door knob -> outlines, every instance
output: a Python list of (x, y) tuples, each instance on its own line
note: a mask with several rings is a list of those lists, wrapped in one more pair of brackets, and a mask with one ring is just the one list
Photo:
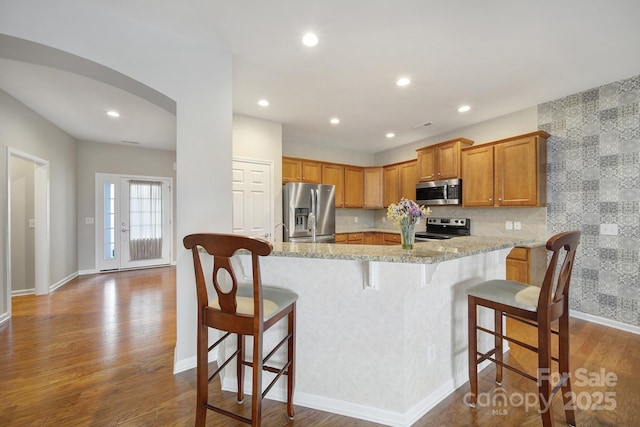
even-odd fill
[(130, 230), (128, 229), (122, 228), (121, 231), (123, 232), (127, 232)]

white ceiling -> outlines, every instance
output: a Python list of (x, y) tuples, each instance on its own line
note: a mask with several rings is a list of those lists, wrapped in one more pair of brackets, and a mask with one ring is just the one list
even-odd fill
[[(617, 80), (640, 74), (638, 43), (640, 39), (640, 3), (636, 0), (547, 0), (529, 1), (497, 0), (475, 1), (387, 0), (262, 1), (250, 0), (186, 0), (181, 2), (150, 0), (90, 0), (121, 14), (191, 37), (215, 37), (224, 41), (233, 54), (233, 112), (283, 123), (283, 139), (373, 153), (432, 136)], [(172, 114), (136, 96), (92, 80), (63, 71), (7, 60), (0, 60), (0, 87), (78, 139), (106, 142), (136, 141), (144, 147), (168, 149), (175, 148), (175, 121)], [(304, 47), (299, 40), (306, 31), (315, 31), (321, 40), (315, 48)], [(394, 81), (405, 74), (413, 80), (407, 88), (396, 88)], [(116, 121), (103, 115), (108, 108), (118, 109), (123, 116)], [(464, 103), (472, 106), (471, 112), (460, 114), (455, 109)], [(266, 109), (256, 104), (263, 97), (272, 104)], [(329, 125), (329, 118), (336, 116), (342, 121), (338, 126)], [(397, 134), (393, 140), (385, 138), (387, 131)], [(428, 127), (414, 128), (427, 121), (435, 123)]]

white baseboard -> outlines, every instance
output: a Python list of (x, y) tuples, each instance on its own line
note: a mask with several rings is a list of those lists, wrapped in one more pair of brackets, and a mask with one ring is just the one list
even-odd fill
[(13, 290), (11, 292), (11, 297), (22, 296), (27, 295), (31, 295), (35, 294), (35, 288), (29, 288), (31, 289)]
[(52, 292), (61, 287), (78, 276), (79, 274), (78, 272), (74, 272), (61, 280), (57, 282), (49, 287), (49, 292)]
[(11, 317), (9, 313), (5, 313), (1, 315), (0, 316), (0, 324), (1, 324), (9, 320)]
[(617, 321), (574, 310), (570, 310), (570, 316), (583, 320), (599, 324), (606, 326), (640, 335), (640, 327)]
[(100, 273), (97, 270), (93, 269), (89, 270), (81, 270), (77, 273), (81, 276), (84, 275), (88, 275)]

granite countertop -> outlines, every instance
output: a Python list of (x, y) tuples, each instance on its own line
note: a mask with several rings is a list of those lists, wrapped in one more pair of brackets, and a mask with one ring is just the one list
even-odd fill
[(416, 242), (412, 251), (403, 251), (400, 245), (365, 245), (321, 243), (274, 243), (271, 256), (284, 257), (371, 261), (382, 262), (432, 264), (444, 261), (492, 251), (535, 243), (534, 239), (529, 239), (505, 237), (467, 236), (465, 237), (455, 237), (445, 241)]

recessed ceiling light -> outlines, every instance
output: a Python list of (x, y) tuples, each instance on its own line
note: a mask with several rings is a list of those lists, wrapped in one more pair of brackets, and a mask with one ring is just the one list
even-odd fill
[(408, 77), (401, 77), (396, 81), (396, 85), (400, 87), (403, 87), (408, 85), (412, 82), (411, 81)]
[(460, 113), (467, 112), (472, 108), (468, 105), (462, 105), (464, 106), (460, 106), (457, 111)]
[(386, 134), (386, 137), (389, 138), (393, 138), (395, 137), (395, 133), (391, 132), (390, 132)]
[(107, 113), (106, 114), (111, 117), (120, 117), (120, 114), (116, 111), (110, 110), (112, 111), (107, 111)]
[(318, 43), (318, 38), (315, 34), (310, 32), (310, 33), (305, 34), (302, 39), (302, 41), (305, 46), (312, 47), (316, 46)]
[(266, 107), (270, 105), (268, 100), (262, 99), (258, 101), (258, 105), (262, 107)]
[(340, 123), (340, 119), (336, 117), (332, 118), (331, 117), (330, 122), (331, 124), (336, 125)]

